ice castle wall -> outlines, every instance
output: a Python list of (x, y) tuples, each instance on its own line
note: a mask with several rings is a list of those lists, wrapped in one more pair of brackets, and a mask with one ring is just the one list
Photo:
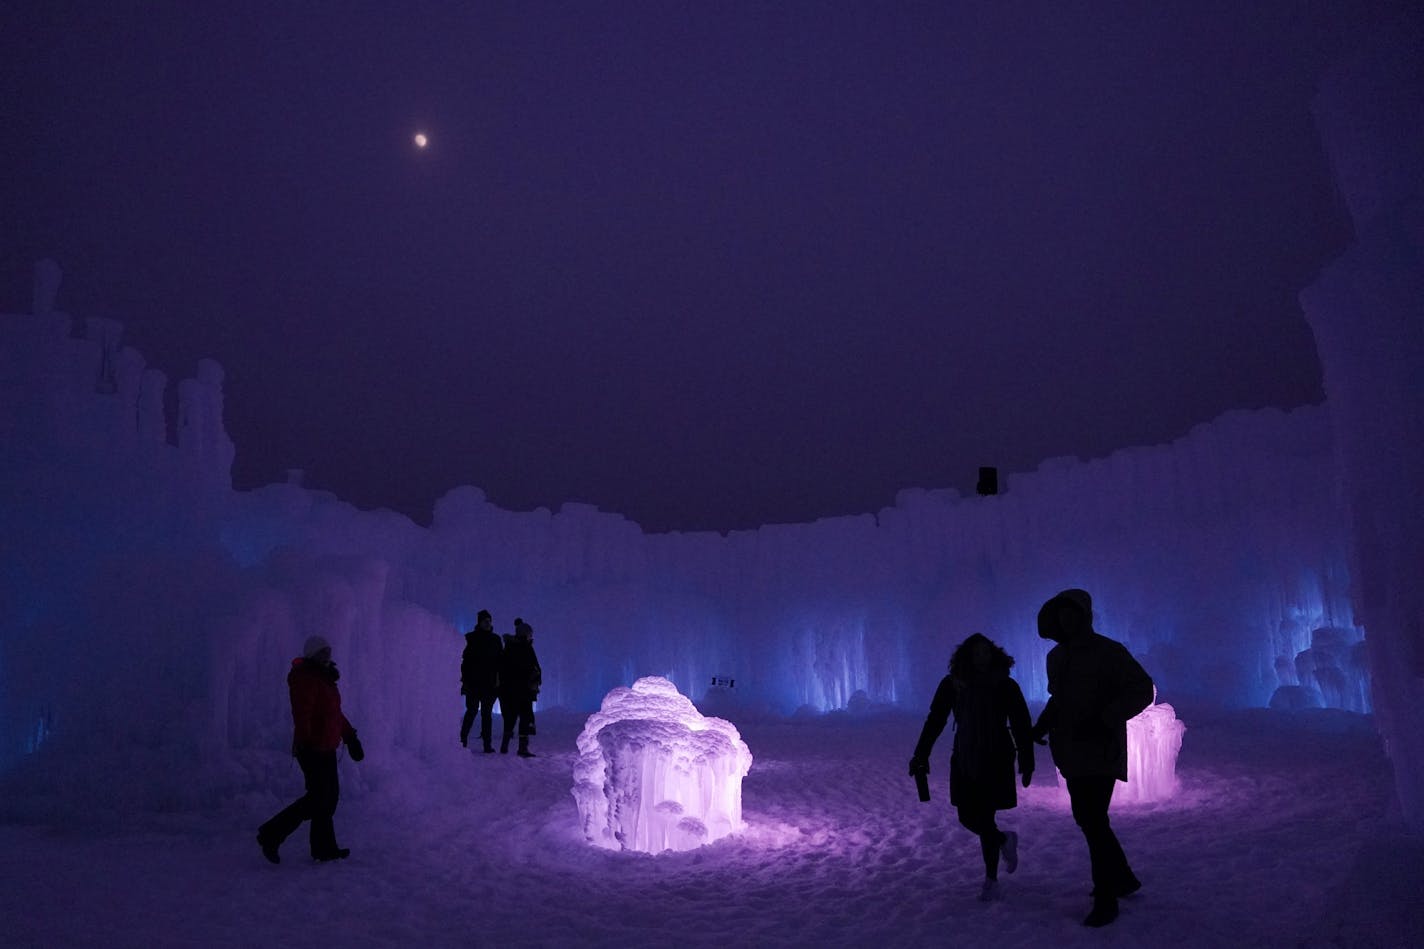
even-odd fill
[(1340, 477), (1350, 517), (1355, 613), (1366, 630), (1379, 728), (1389, 750), (1405, 815), (1417, 827), (1424, 827), (1424, 584), (1424, 494), (1424, 257), (1424, 54), (1424, 27), (1417, 15), (1392, 25), (1334, 68), (1315, 100), (1316, 119), (1354, 223), (1355, 241), (1301, 297), (1322, 361)]
[(7, 543), (0, 557), (0, 764), (43, 746), (92, 753), (94, 739), (209, 759), (219, 771), (235, 748), (285, 749), (289, 726), (283, 676), (303, 637), (321, 631), (336, 647), (345, 697), (375, 759), (385, 747), (417, 755), (450, 742), (457, 728), (459, 635), (487, 607), (503, 631), (520, 615), (536, 626), (545, 682), (541, 703), (591, 710), (608, 691), (644, 675), (663, 675), (696, 699), (717, 675), (736, 681), (718, 694), (720, 713), (927, 704), (954, 645), (973, 630), (991, 634), (1020, 659), (1016, 674), (1030, 700), (1044, 698), (1043, 656), (1032, 618), (1043, 599), (1067, 585), (1092, 590), (1102, 632), (1126, 642), (1154, 675), (1164, 700), (1264, 706), (1284, 686), (1302, 703), (1369, 709), (1348, 587), (1343, 515), (1334, 490), (1332, 444), (1324, 408), (1229, 413), (1169, 445), (1131, 449), (1097, 460), (1056, 459), (1007, 479), (1003, 494), (985, 498), (928, 490), (907, 490), (880, 513), (738, 532), (645, 534), (628, 519), (580, 504), (520, 513), (499, 509), (476, 488), (457, 488), (439, 501), (429, 529), (388, 511), (367, 512), (295, 482), (235, 493), (228, 475), (233, 450), (222, 427), (221, 373), (213, 363), (180, 388), (179, 417), (169, 432), (161, 377), (130, 350), (116, 350), (116, 324), (75, 336), (74, 322), (51, 312), (0, 317), (0, 429), (7, 449), (0, 475)]

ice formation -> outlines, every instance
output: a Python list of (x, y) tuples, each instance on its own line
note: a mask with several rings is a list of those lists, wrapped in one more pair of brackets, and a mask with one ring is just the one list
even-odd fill
[(741, 785), (752, 764), (752, 755), (733, 724), (723, 719), (706, 717), (666, 678), (653, 676), (638, 679), (631, 688), (616, 687), (604, 698), (600, 710), (589, 718), (578, 740), (573, 789), (585, 838), (598, 846), (651, 853), (690, 850), (741, 830)]
[[(1050, 459), (1036, 471), (1009, 475), (999, 496), (964, 498), (950, 491), (906, 490), (880, 513), (734, 532), (647, 534), (627, 519), (581, 503), (523, 513), (501, 510), (473, 486), (453, 490), (438, 502), (429, 528), (387, 511), (363, 511), (294, 480), (249, 491), (232, 490), (221, 369), (209, 362), (175, 386), (121, 340), (117, 321), (73, 318), (54, 308), (56, 268), (44, 267), (37, 282), (37, 312), (0, 316), (0, 517), (7, 539), (0, 553), (0, 773), (41, 748), (82, 756), (96, 726), (112, 748), (156, 745), (177, 763), (202, 747), (215, 758), (284, 747), (281, 668), (311, 631), (322, 631), (344, 655), (343, 695), (362, 712), (367, 749), (380, 762), (384, 746), (424, 756), (447, 746), (462, 708), (447, 683), (477, 609), (490, 608), (502, 624), (521, 614), (540, 627), (545, 706), (592, 710), (609, 690), (644, 669), (659, 672), (694, 699), (714, 674), (734, 679), (741, 705), (781, 713), (848, 708), (855, 702), (924, 709), (953, 644), (969, 629), (986, 629), (1019, 661), (1015, 673), (1030, 701), (1045, 698), (1044, 653), (1032, 616), (1046, 595), (1070, 585), (1093, 591), (1099, 631), (1128, 645), (1172, 701), (1264, 706), (1275, 695), (1370, 712), (1368, 680), (1351, 603), (1344, 513), (1333, 480), (1332, 434), (1324, 407), (1229, 413), (1168, 445), (1129, 449), (1098, 460)], [(214, 770), (216, 784), (241, 780)]]
[[(1171, 799), (1178, 790), (1176, 764), (1186, 728), (1184, 723), (1176, 717), (1175, 710), (1170, 704), (1155, 702), (1156, 692), (1154, 687), (1154, 702), (1127, 723), (1128, 782), (1116, 784), (1113, 799), (1114, 803), (1151, 803)], [(1063, 775), (1055, 770), (1059, 786), (1067, 787)]]
[(1424, 440), (1424, 321), (1424, 112), (1424, 29), (1417, 18), (1400, 17), (1331, 69), (1314, 104), (1315, 118), (1353, 223), (1354, 241), (1300, 297), (1320, 353), (1340, 485), (1350, 520), (1353, 608), (1367, 632), (1372, 701), (1392, 762), (1404, 815), (1417, 829), (1424, 830), (1424, 588), (1419, 579), (1424, 570)]
[[(1029, 700), (1045, 698), (1044, 653), (1032, 616), (1047, 594), (1073, 584), (1093, 591), (1100, 631), (1129, 645), (1171, 700), (1264, 706), (1283, 686), (1367, 712), (1368, 689), (1350, 603), (1343, 516), (1331, 479), (1331, 434), (1323, 408), (1230, 413), (1168, 445), (1132, 449), (1089, 462), (1058, 458), (1029, 473), (1011, 474), (997, 497), (963, 498), (950, 491), (907, 490), (879, 513), (730, 533), (646, 534), (628, 519), (580, 503), (522, 513), (502, 510), (470, 486), (442, 497), (429, 528), (387, 511), (361, 511), (296, 479), (249, 491), (232, 490), (221, 369), (207, 362), (176, 388), (121, 339), (116, 321), (78, 319), (53, 309), (54, 267), (38, 280), (41, 312), (0, 316), (0, 515), (8, 543), (1, 548), (0, 674), (0, 772), (37, 748), (79, 741), (99, 716), (117, 747), (169, 734), (175, 756), (187, 748), (280, 749), (284, 695), (269, 677), (312, 630), (321, 629), (346, 656), (343, 694), (368, 712), (368, 752), (384, 740), (419, 754), (446, 744), (460, 699), (443, 686), (478, 609), (538, 619), (546, 706), (588, 710), (641, 668), (661, 673), (694, 699), (714, 674), (734, 678), (740, 704), (781, 713), (848, 708), (853, 700), (923, 709), (954, 642), (968, 629), (986, 629), (1019, 660), (1015, 671)], [(106, 708), (149, 709), (145, 718), (113, 719)], [(78, 660), (69, 637), (84, 631)]]
[(1116, 789), (1113, 799), (1120, 802), (1145, 803), (1167, 800), (1177, 792), (1176, 764), (1186, 726), (1176, 716), (1174, 708), (1170, 704), (1154, 702), (1127, 723), (1128, 755), (1128, 782)]

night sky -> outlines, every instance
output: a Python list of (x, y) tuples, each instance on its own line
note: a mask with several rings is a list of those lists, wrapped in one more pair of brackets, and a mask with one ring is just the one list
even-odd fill
[(657, 529), (730, 529), (878, 510), (905, 486), (972, 490), (979, 465), (1022, 472), (1055, 455), (1101, 456), (1122, 447), (1167, 441), (1231, 408), (1292, 407), (1323, 399), (1318, 359), (1296, 295), (1350, 238), (1308, 107), (1323, 67), (1378, 17), (1382, 3), (1061, 4), (615, 3), (611, 4), (69, 3), (6, 3), (0, 14), (0, 310), (28, 310), (32, 262), (51, 255), (65, 268), (62, 309), (125, 320), (127, 341), (176, 380), (206, 356), (223, 363), (238, 488), (282, 480), (288, 467), (361, 507), (389, 507), (427, 523), (436, 497), (469, 483), (512, 510), (584, 500)]

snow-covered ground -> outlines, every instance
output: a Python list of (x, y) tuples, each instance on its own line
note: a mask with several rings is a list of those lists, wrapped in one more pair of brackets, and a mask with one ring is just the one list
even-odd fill
[[(982, 871), (976, 840), (957, 825), (947, 804), (948, 737), (933, 757), (934, 801), (921, 805), (905, 769), (921, 720), (906, 712), (737, 722), (756, 759), (742, 790), (747, 831), (699, 850), (655, 856), (599, 850), (581, 840), (570, 780), (582, 715), (541, 712), (536, 760), (465, 752), (454, 741), (448, 759), (398, 770), (342, 761), (345, 797), (337, 815), (338, 836), (353, 852), (349, 861), (316, 865), (306, 855), (305, 828), (286, 843), (280, 867), (264, 862), (252, 837), (258, 823), (300, 791), (296, 764), (275, 765), (273, 788), (213, 807), (137, 815), (100, 810), (0, 826), (0, 944), (7, 946), (602, 946), (615, 947), (786, 946), (1382, 946), (1424, 946), (1424, 843), (1401, 835), (1391, 808), (1390, 767), (1367, 718), (1345, 712), (1198, 711), (1177, 709), (1189, 726), (1179, 764), (1182, 792), (1168, 804), (1114, 809), (1115, 825), (1144, 887), (1104, 931), (1082, 928), (1090, 884), (1086, 849), (1043, 757), (1037, 782), (1000, 824), (1021, 834), (1021, 865), (996, 905), (976, 901)], [(135, 770), (93, 774), (117, 785), (151, 779)]]

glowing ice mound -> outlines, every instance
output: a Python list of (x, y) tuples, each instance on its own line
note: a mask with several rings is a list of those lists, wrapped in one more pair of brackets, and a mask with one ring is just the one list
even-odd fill
[[(1155, 702), (1156, 692), (1154, 688), (1154, 702), (1127, 723), (1127, 783), (1115, 785), (1113, 801), (1117, 803), (1147, 803), (1165, 800), (1174, 796), (1178, 788), (1175, 769), (1186, 725), (1176, 717), (1174, 708), (1169, 704)], [(1057, 774), (1060, 786), (1065, 785), (1061, 772)]]
[(1185, 726), (1176, 716), (1174, 708), (1169, 704), (1155, 702), (1127, 723), (1128, 781), (1116, 789), (1114, 796), (1116, 801), (1145, 803), (1168, 799), (1176, 793), (1178, 786), (1175, 770), (1177, 758), (1182, 744)]
[(734, 725), (724, 719), (705, 717), (665, 678), (644, 676), (628, 688), (615, 688), (604, 697), (600, 710), (589, 718), (577, 742), (579, 757), (575, 766), (573, 791), (586, 839), (603, 847), (653, 853), (697, 848), (741, 829), (741, 783), (752, 765), (752, 755)]

